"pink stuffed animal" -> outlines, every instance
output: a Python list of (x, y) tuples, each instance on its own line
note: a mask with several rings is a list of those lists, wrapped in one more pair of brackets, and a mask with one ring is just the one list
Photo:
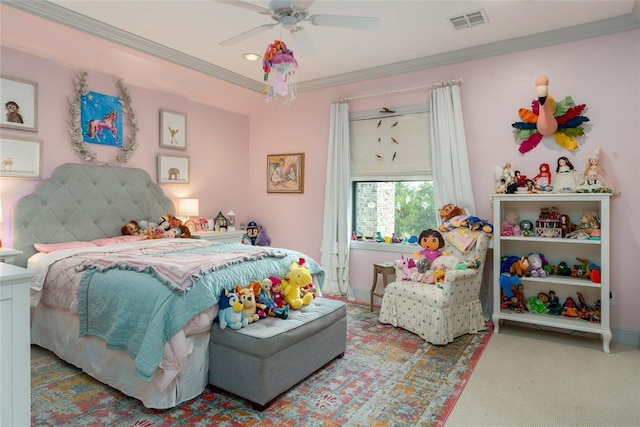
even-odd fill
[(412, 276), (417, 272), (417, 267), (414, 260), (411, 258), (405, 257), (402, 253), (401, 260), (398, 261), (398, 266), (402, 269), (403, 273), (402, 280), (412, 280)]

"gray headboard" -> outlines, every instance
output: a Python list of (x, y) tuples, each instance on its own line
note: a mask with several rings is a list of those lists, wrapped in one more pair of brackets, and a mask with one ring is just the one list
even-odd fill
[(79, 240), (84, 241), (120, 235), (122, 226), (133, 219), (154, 221), (162, 215), (169, 213), (174, 214), (174, 206), (171, 200), (165, 196), (161, 188), (152, 181), (148, 173), (144, 169), (74, 164), (63, 164), (54, 171), (52, 177), (38, 183), (33, 193), (19, 200), (13, 209), (12, 224), (13, 247), (24, 253), (16, 259), (16, 265), (26, 266), (28, 258), (35, 253), (33, 243), (56, 243)]

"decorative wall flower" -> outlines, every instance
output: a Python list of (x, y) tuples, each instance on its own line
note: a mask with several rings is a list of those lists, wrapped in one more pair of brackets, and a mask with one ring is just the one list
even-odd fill
[(532, 101), (532, 109), (520, 108), (518, 114), (523, 121), (512, 123), (515, 138), (520, 141), (519, 152), (523, 154), (529, 152), (539, 144), (543, 137), (553, 135), (557, 144), (571, 152), (579, 146), (576, 137), (584, 135), (584, 129), (580, 126), (590, 119), (581, 115), (587, 104), (576, 105), (570, 95), (557, 103), (548, 93), (548, 78), (542, 75), (536, 79), (538, 98)]

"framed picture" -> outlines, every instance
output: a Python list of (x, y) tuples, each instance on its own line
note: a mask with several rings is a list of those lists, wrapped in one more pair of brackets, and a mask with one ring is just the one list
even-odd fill
[(42, 171), (42, 140), (2, 136), (0, 139), (0, 177), (31, 179), (41, 179)]
[(185, 156), (174, 156), (158, 155), (158, 184), (185, 184), (189, 183), (189, 157)]
[(186, 115), (179, 113), (166, 110), (160, 110), (160, 146), (166, 148), (171, 148), (175, 149), (186, 150)]
[(18, 79), (2, 75), (0, 78), (0, 101), (4, 111), (0, 119), (0, 127), (37, 132), (37, 83)]
[(267, 193), (303, 193), (304, 189), (304, 153), (297, 153), (293, 154), (289, 154), (267, 155)]

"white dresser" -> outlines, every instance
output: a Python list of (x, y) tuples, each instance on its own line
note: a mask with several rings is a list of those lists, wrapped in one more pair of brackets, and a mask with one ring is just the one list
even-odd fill
[(191, 235), (192, 238), (200, 239), (217, 242), (231, 242), (240, 243), (245, 232), (243, 229), (239, 231), (226, 231), (216, 232), (212, 231), (202, 232), (192, 232)]
[(0, 427), (21, 426), (27, 426), (31, 425), (30, 400), (30, 355), (29, 282), (33, 275), (32, 271), (0, 261)]

